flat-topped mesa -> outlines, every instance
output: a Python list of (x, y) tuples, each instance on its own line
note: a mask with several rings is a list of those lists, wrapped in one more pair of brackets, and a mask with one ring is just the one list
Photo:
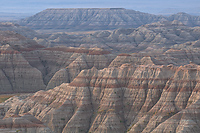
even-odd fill
[(127, 10), (124, 8), (48, 8), (45, 10)]
[(145, 24), (158, 21), (160, 20), (160, 17), (159, 17), (155, 15), (144, 13), (137, 11), (128, 9), (120, 8), (60, 8), (62, 9), (56, 8), (50, 8), (38, 13), (35, 15), (25, 19), (19, 21), (20, 26), (21, 25), (26, 26), (32, 29), (40, 30), (57, 31), (82, 31), (103, 30), (109, 30), (121, 28), (129, 28), (138, 27)]
[(178, 20), (185, 24), (185, 25), (194, 26), (199, 26), (200, 17), (196, 16), (186, 15), (180, 14), (176, 14), (168, 17), (155, 15), (141, 12), (129, 9), (121, 8), (49, 8), (34, 15), (25, 19), (23, 19), (18, 22), (20, 25), (29, 27), (29, 28), (38, 30), (43, 31), (57, 32), (58, 31), (81, 31), (104, 30), (110, 30), (122, 28), (136, 28), (142, 25), (149, 24), (154, 22), (163, 21), (170, 20), (168, 21)]

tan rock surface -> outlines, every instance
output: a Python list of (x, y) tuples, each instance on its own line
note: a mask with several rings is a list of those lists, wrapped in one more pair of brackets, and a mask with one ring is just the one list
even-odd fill
[[(128, 64), (124, 64), (119, 67), (111, 67), (100, 70), (94, 68), (87, 70), (82, 70), (78, 76), (70, 83), (66, 83), (47, 91), (40, 91), (31, 96), (27, 97), (24, 101), (23, 98), (20, 102), (15, 102), (11, 99), (7, 101), (7, 105), (10, 108), (6, 112), (5, 116), (12, 114), (22, 114), (27, 112), (33, 115), (38, 119), (45, 123), (55, 132), (127, 132), (159, 132), (192, 131), (197, 132), (199, 128), (199, 124), (198, 123), (199, 117), (195, 117), (198, 112), (199, 105), (197, 104), (199, 100), (198, 92), (199, 80), (199, 66), (193, 64), (177, 67), (179, 66), (141, 65), (135, 66)], [(189, 112), (189, 114), (183, 112)]]

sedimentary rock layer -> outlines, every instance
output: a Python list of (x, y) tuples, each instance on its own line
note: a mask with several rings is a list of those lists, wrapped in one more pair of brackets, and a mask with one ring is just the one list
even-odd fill
[(199, 128), (199, 119), (198, 115), (199, 101), (199, 66), (192, 64), (181, 66), (140, 65), (136, 67), (129, 64), (124, 64), (119, 67), (111, 67), (100, 70), (94, 68), (87, 70), (82, 70), (78, 76), (70, 83), (66, 83), (47, 91), (40, 91), (20, 102), (14, 102), (13, 99), (10, 99), (4, 104), (8, 106), (8, 111), (4, 112), (6, 117), (12, 114), (22, 114), (27, 112), (33, 115), (38, 119), (45, 123), (55, 132), (104, 132), (156, 132), (174, 132), (191, 131), (198, 132)]

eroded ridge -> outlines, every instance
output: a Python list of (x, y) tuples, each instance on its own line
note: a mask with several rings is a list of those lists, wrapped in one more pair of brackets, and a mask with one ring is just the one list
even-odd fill
[(8, 111), (6, 112), (4, 117), (13, 114), (22, 114), (27, 112), (31, 114), (41, 121), (45, 123), (55, 132), (123, 132), (127, 131), (132, 132), (179, 132), (187, 130), (197, 132), (199, 129), (198, 121), (199, 83), (199, 65), (191, 64), (183, 66), (177, 66), (171, 65), (167, 66), (153, 65), (139, 65), (136, 67), (129, 64), (124, 64), (119, 67), (110, 67), (99, 70), (94, 67), (88, 70), (82, 70), (78, 76), (70, 83), (64, 83), (61, 85), (47, 91), (40, 91), (19, 102), (14, 102), (12, 98), (7, 101)]

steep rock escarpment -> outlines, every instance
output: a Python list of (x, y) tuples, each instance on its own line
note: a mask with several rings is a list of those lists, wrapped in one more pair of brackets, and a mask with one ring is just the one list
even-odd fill
[(11, 98), (1, 105), (4, 110), (6, 105), (7, 111), (1, 111), (4, 117), (14, 114), (16, 115), (26, 113), (30, 113), (38, 119), (46, 124), (55, 132), (110, 132), (153, 132), (174, 132), (191, 131), (198, 132), (199, 128), (199, 119), (198, 115), (199, 101), (199, 66), (197, 65), (191, 64), (183, 66), (177, 66), (171, 65), (167, 66), (161, 65), (139, 65), (136, 67), (129, 64), (124, 64), (119, 67), (111, 67), (100, 70), (94, 68), (87, 70), (82, 70), (80, 74), (70, 83), (66, 83), (47, 91), (40, 91), (31, 96), (16, 102)]

